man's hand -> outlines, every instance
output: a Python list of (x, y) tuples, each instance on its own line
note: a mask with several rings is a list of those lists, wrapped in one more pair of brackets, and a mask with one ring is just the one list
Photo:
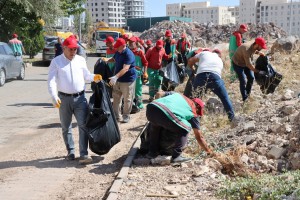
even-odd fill
[(95, 74), (94, 77), (94, 82), (98, 83), (99, 82), (102, 80), (102, 76), (99, 74)]
[(56, 108), (60, 108), (61, 102), (60, 98), (58, 97), (57, 97), (51, 101), (53, 101), (53, 106)]
[(148, 79), (148, 75), (147, 72), (143, 72), (145, 73), (143, 75), (144, 79)]
[(110, 59), (109, 58), (103, 57), (99, 57), (103, 60), (102, 61), (106, 62)]
[(262, 76), (264, 76), (268, 74), (264, 71), (259, 71), (258, 74)]
[(109, 78), (110, 80), (109, 84), (112, 86), (116, 84), (118, 78), (115, 74), (115, 76)]
[(140, 70), (142, 69), (138, 66), (135, 66), (135, 69)]

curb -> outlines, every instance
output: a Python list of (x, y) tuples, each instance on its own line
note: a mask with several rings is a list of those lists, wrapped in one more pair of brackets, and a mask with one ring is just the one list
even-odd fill
[(113, 183), (108, 192), (108, 196), (107, 196), (106, 200), (117, 200), (118, 198), (118, 194), (122, 185), (123, 181), (127, 178), (130, 167), (136, 155), (141, 143), (140, 136), (145, 130), (149, 122), (147, 122), (140, 133), (138, 135), (131, 148), (128, 153), (127, 157), (123, 164), (123, 165)]

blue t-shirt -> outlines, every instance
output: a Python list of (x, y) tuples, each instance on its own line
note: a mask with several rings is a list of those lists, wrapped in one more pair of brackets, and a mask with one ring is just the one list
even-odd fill
[(119, 77), (117, 81), (122, 82), (131, 82), (135, 81), (137, 77), (135, 67), (135, 57), (132, 51), (126, 47), (126, 48), (122, 53), (116, 52), (113, 57), (115, 60), (115, 73), (113, 74), (116, 74), (123, 69), (123, 64), (130, 65), (130, 66), (129, 70), (122, 76), (120, 78)]

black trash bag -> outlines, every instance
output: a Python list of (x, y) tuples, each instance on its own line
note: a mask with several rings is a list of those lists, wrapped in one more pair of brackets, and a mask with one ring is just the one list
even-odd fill
[(95, 91), (90, 98), (89, 103), (89, 113), (86, 121), (86, 125), (88, 129), (89, 145), (90, 150), (98, 155), (102, 155), (108, 153), (111, 148), (121, 140), (120, 133), (115, 115), (113, 111), (112, 105), (110, 101), (110, 98), (105, 85), (104, 81), (100, 81), (95, 87)]
[[(109, 84), (110, 79), (108, 78), (113, 76), (113, 71), (111, 71), (107, 63), (100, 58), (99, 58), (95, 64), (94, 67), (94, 74), (100, 74), (102, 76), (102, 80), (105, 82), (107, 91), (109, 92), (110, 98), (112, 98), (112, 86), (109, 85)], [(91, 84), (91, 88), (94, 92), (95, 90), (96, 83), (92, 82)]]
[(255, 78), (258, 85), (259, 85), (262, 92), (262, 93), (266, 94), (273, 93), (283, 78), (283, 76), (275, 71), (271, 64), (270, 65), (269, 60), (267, 56), (259, 56), (256, 62), (255, 68), (260, 71), (264, 71), (267, 73), (264, 75), (260, 75), (259, 73), (255, 73)]
[(175, 62), (176, 61), (173, 61), (171, 62), (161, 69), (159, 71), (160, 76), (164, 77), (163, 78), (162, 85), (162, 90), (165, 91), (172, 91), (180, 84), (180, 80), (178, 72), (178, 67)]
[[(162, 128), (160, 134), (160, 148), (159, 146), (160, 151), (159, 154), (162, 155), (172, 155), (174, 146), (178, 135), (177, 133), (173, 133), (167, 130)], [(150, 142), (149, 137), (149, 132), (151, 129), (151, 123), (150, 121), (147, 125), (147, 126), (143, 132), (140, 137), (141, 141), (141, 143), (139, 151), (140, 154), (144, 155), (148, 153), (149, 149)]]

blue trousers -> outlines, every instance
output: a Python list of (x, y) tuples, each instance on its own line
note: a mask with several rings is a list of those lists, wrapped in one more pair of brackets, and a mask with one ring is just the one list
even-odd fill
[(59, 95), (59, 97), (61, 100), (61, 105), (59, 109), (59, 112), (62, 129), (63, 138), (67, 149), (68, 153), (75, 153), (74, 150), (74, 143), (72, 131), (72, 116), (74, 113), (74, 115), (76, 119), (79, 131), (79, 147), (80, 157), (88, 155), (88, 136), (87, 132), (88, 130), (86, 126), (85, 127), (86, 122), (86, 118), (88, 113), (88, 108), (87, 99), (86, 99), (84, 94), (81, 95), (76, 97), (69, 96)]
[[(254, 72), (249, 69), (248, 67), (244, 67), (236, 65), (233, 61), (233, 66), (234, 70), (236, 73), (238, 77), (240, 84), (240, 91), (242, 96), (242, 100), (245, 101), (249, 96), (251, 92), (252, 87), (254, 80)], [(247, 77), (247, 82), (246, 80)]]
[(213, 73), (209, 72), (204, 72), (196, 75), (196, 78), (194, 79), (193, 86), (197, 97), (202, 98), (203, 94), (209, 89), (218, 96), (222, 103), (230, 121), (234, 118), (234, 112), (233, 107), (225, 87), (224, 81), (217, 75)]

